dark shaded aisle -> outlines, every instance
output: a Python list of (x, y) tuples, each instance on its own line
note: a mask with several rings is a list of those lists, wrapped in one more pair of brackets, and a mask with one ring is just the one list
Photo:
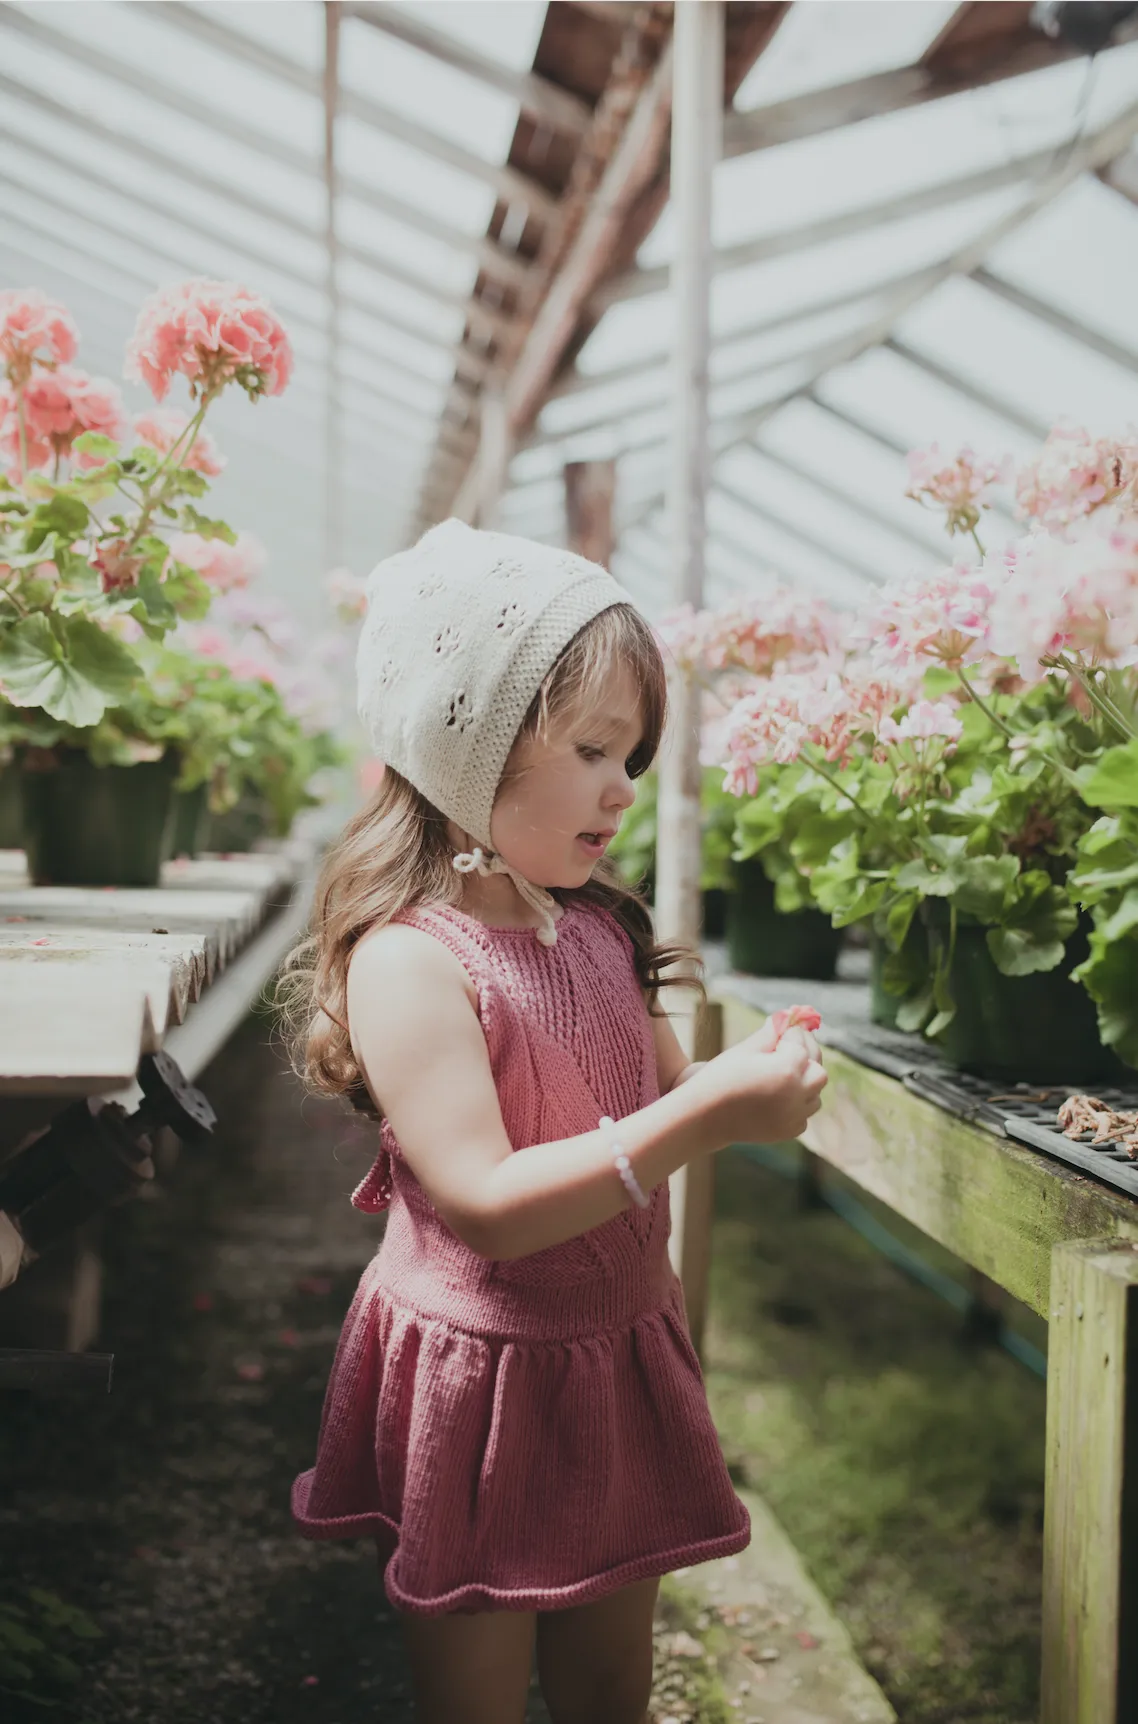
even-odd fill
[[(328, 1365), (343, 1313), (378, 1236), (376, 1221), (351, 1209), (347, 1197), (370, 1159), (368, 1126), (302, 1094), (268, 1039), (266, 1022), (251, 1019), (199, 1081), (219, 1113), (219, 1136), (200, 1154), (183, 1153), (152, 1199), (115, 1213), (107, 1229), (107, 1287), (101, 1348), (117, 1354), (110, 1397), (39, 1399), (7, 1393), (0, 1404), (0, 1606), (16, 1604), (26, 1625), (43, 1614), (30, 1588), (42, 1588), (90, 1615), (103, 1637), (85, 1643), (58, 1625), (45, 1636), (47, 1650), (28, 1653), (37, 1705), (0, 1690), (0, 1711), (13, 1724), (24, 1717), (93, 1724), (130, 1719), (191, 1724), (408, 1724), (411, 1712), (396, 1624), (385, 1603), (371, 1546), (361, 1543), (314, 1546), (293, 1535), (287, 1494), (294, 1471), (311, 1457)], [(78, 1658), (84, 1680), (69, 1687), (60, 1655)]]

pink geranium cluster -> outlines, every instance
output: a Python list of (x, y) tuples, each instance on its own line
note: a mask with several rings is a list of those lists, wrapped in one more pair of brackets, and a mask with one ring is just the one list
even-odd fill
[(1003, 577), (999, 559), (989, 559), (982, 570), (965, 561), (932, 574), (907, 577), (888, 583), (850, 631), (852, 639), (897, 671), (919, 673), (926, 667), (916, 661), (933, 659), (955, 670), (983, 659), (988, 649), (989, 616), (995, 593)]
[(877, 742), (887, 746), (909, 743), (916, 744), (933, 741), (949, 745), (946, 752), (951, 752), (962, 735), (963, 725), (957, 708), (947, 701), (920, 700), (914, 703), (899, 721), (890, 714), (883, 715), (877, 727)]
[(1107, 503), (1115, 503), (1129, 512), (1138, 507), (1138, 435), (1132, 429), (1125, 436), (1094, 438), (1083, 428), (1060, 424), (1051, 430), (1038, 456), (1019, 470), (1016, 483), (1017, 510), (1020, 516), (1058, 532)]
[(172, 559), (195, 570), (212, 587), (221, 594), (246, 586), (263, 570), (266, 559), (264, 547), (254, 534), (242, 532), (232, 544), (220, 538), (208, 539), (193, 533), (179, 533), (171, 539), (169, 548)]
[[(125, 424), (125, 409), (119, 390), (111, 381), (93, 378), (73, 366), (61, 364), (52, 369), (35, 369), (21, 388), (11, 383), (0, 384), (0, 459), (14, 471), (41, 469), (71, 455), (73, 442), (84, 432), (95, 432), (119, 440)], [(81, 453), (75, 458), (81, 467), (97, 466), (103, 458)], [(23, 440), (21, 444), (20, 395), (23, 403)]]
[(14, 385), (24, 383), (35, 365), (48, 366), (69, 362), (74, 358), (78, 344), (78, 331), (67, 309), (35, 288), (0, 290), (0, 361)]
[(717, 609), (697, 611), (687, 603), (664, 616), (656, 632), (669, 655), (684, 668), (714, 672), (737, 670), (756, 676), (768, 676), (777, 664), (806, 660), (831, 649), (839, 636), (836, 615), (823, 601), (801, 596), (789, 587), (781, 584), (768, 593)]
[(988, 507), (993, 489), (1009, 482), (1011, 471), (1010, 457), (996, 460), (976, 456), (971, 449), (964, 447), (953, 457), (946, 456), (934, 443), (927, 449), (910, 451), (908, 456), (909, 484), (905, 494), (920, 503), (945, 510), (948, 533), (975, 533), (982, 508)]
[(726, 736), (727, 763), (724, 789), (734, 795), (756, 795), (760, 767), (771, 764), (789, 764), (799, 759), (808, 747), (828, 762), (844, 767), (860, 740), (875, 740), (882, 720), (907, 698), (907, 691), (867, 660), (855, 660), (842, 665), (834, 658), (819, 660), (809, 671), (785, 671), (758, 685), (732, 708)]
[[(188, 416), (176, 409), (153, 408), (135, 417), (133, 425), (134, 435), (139, 443), (154, 450), (163, 458), (184, 438), (191, 423)], [(192, 443), (179, 449), (179, 465), (208, 477), (216, 477), (223, 471), (226, 463), (212, 438), (203, 430), (199, 429)]]
[(194, 399), (209, 400), (231, 381), (237, 381), (251, 396), (279, 394), (288, 384), (294, 360), (287, 333), (266, 300), (240, 284), (197, 278), (161, 289), (143, 304), (127, 353), (127, 376), (146, 381), (158, 401), (164, 400), (174, 375), (186, 376)]
[(1003, 576), (991, 608), (989, 640), (994, 651), (1017, 663), (1021, 676), (1037, 679), (1040, 666), (1050, 667), (1063, 655), (1090, 667), (1123, 668), (1138, 665), (1138, 519), (1122, 517), (1113, 509), (1103, 508), (1072, 526), (1064, 539), (1044, 532), (1028, 536), (1002, 555)]

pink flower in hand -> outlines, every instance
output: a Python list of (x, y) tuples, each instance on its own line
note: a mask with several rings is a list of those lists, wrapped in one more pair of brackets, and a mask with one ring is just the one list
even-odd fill
[(144, 302), (127, 353), (127, 376), (147, 383), (157, 400), (164, 400), (174, 375), (185, 375), (195, 399), (211, 398), (229, 383), (236, 380), (252, 396), (281, 394), (291, 376), (293, 357), (287, 333), (266, 300), (241, 284), (197, 278), (163, 288)]
[(78, 332), (71, 315), (62, 304), (49, 298), (38, 288), (0, 290), (0, 358), (14, 382), (24, 382), (34, 366), (70, 362), (77, 350)]
[[(182, 436), (190, 422), (188, 416), (176, 409), (155, 408), (138, 415), (134, 421), (134, 434), (138, 441), (165, 457)], [(223, 470), (226, 463), (213, 440), (204, 430), (199, 430), (193, 444), (187, 449), (185, 445), (179, 450), (178, 465), (208, 477), (217, 477)]]
[(771, 1013), (770, 1021), (775, 1030), (776, 1045), (786, 1030), (792, 1027), (799, 1027), (811, 1033), (819, 1028), (822, 1021), (820, 1013), (814, 1008), (806, 1005), (797, 1005)]

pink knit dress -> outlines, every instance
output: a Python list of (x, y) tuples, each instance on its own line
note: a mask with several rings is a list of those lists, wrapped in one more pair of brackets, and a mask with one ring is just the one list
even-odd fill
[[(581, 1236), (513, 1261), (489, 1261), (465, 1246), (443, 1222), (383, 1124), (379, 1160), (352, 1198), (365, 1211), (390, 1207), (382, 1245), (364, 1273), (344, 1325), (325, 1399), (316, 1464), (293, 1485), (293, 1512), (303, 1533), (316, 1539), (376, 1535), (384, 1561), (386, 1594), (399, 1609), (431, 1615), (460, 1610), (549, 1610), (588, 1602), (631, 1582), (745, 1548), (750, 1519), (729, 1481), (686, 1324), (681, 1288), (668, 1260), (668, 1187), (661, 1183), (646, 1210), (632, 1207)], [(654, 1043), (627, 936), (607, 911), (578, 903), (563, 911), (554, 947), (541, 946), (532, 929), (491, 928), (449, 906), (418, 910), (405, 917), (456, 953), (473, 981), (507, 1134), (515, 1149), (593, 1131), (604, 1113), (617, 1120), (657, 1098)]]

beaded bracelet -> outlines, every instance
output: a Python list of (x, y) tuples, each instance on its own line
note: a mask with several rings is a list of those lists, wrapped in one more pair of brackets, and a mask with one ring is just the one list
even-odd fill
[(651, 1200), (639, 1184), (628, 1157), (624, 1152), (619, 1142), (608, 1136), (609, 1127), (615, 1130), (615, 1122), (610, 1116), (603, 1116), (599, 1122), (599, 1128), (604, 1136), (622, 1182), (629, 1195), (640, 1208), (647, 1208)]

